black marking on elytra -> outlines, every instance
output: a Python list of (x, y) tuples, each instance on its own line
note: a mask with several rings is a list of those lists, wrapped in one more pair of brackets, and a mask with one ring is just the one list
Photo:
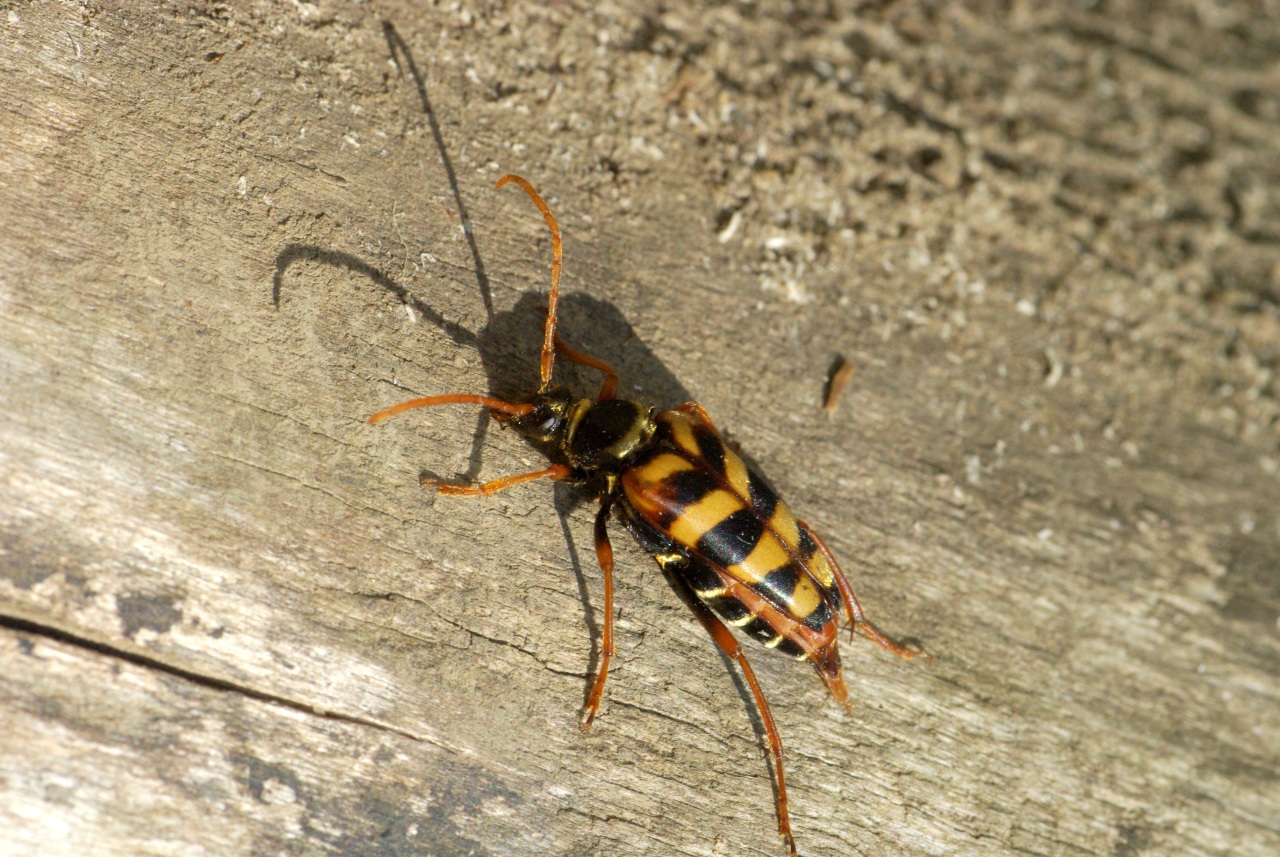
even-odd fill
[(696, 423), (693, 427), (693, 435), (700, 455), (711, 469), (720, 474), (725, 473), (725, 449), (719, 438), (713, 431)]
[(785, 607), (791, 603), (793, 594), (800, 577), (800, 571), (794, 563), (787, 564), (768, 573), (758, 585), (758, 589), (764, 597), (776, 606)]
[(821, 631), (828, 623), (832, 621), (835, 615), (827, 599), (824, 597), (810, 614), (802, 619), (802, 623), (806, 626), (816, 631)]
[(725, 568), (742, 563), (755, 547), (764, 531), (764, 524), (758, 515), (752, 510), (743, 508), (730, 514), (702, 536), (695, 547), (696, 551), (711, 562)]
[(798, 548), (801, 559), (806, 561), (816, 553), (818, 549), (816, 544), (810, 535), (807, 529), (800, 527), (799, 532)]
[(755, 472), (748, 469), (748, 482), (750, 498), (753, 507), (762, 520), (769, 521), (772, 517), (779, 502), (778, 497), (768, 485)]
[(694, 504), (719, 487), (715, 475), (702, 468), (697, 467), (689, 470), (683, 470), (673, 474), (666, 479), (662, 487), (664, 491), (681, 510)]

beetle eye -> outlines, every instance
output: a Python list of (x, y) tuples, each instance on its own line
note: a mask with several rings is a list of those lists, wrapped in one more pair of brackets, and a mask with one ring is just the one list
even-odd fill
[(537, 415), (539, 419), (537, 426), (537, 430), (544, 435), (552, 435), (556, 430), (560, 421), (560, 417), (554, 410), (546, 408), (541, 408)]

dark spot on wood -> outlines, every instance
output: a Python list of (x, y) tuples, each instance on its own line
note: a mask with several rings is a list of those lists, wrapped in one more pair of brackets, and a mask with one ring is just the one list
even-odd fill
[(143, 594), (124, 595), (117, 600), (117, 612), (123, 624), (125, 636), (132, 640), (140, 630), (147, 629), (163, 635), (183, 618), (183, 613), (177, 606), (177, 601), (172, 596)]
[(232, 754), (231, 761), (235, 764), (247, 767), (248, 788), (251, 795), (261, 803), (270, 803), (264, 796), (264, 788), (270, 781), (274, 780), (291, 789), (297, 801), (303, 803), (303, 790), (297, 776), (291, 771), (280, 766), (269, 763), (251, 755), (243, 754)]

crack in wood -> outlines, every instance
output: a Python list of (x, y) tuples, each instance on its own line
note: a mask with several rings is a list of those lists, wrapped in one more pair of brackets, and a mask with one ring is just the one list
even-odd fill
[(256, 701), (278, 706), (311, 716), (366, 727), (437, 747), (452, 754), (458, 754), (459, 750), (444, 743), (402, 728), (368, 718), (325, 709), (314, 705), (171, 664), (152, 656), (110, 645), (55, 627), (9, 615), (0, 615), (0, 626), (22, 634), (39, 636), (176, 677), (208, 689), (236, 694)]

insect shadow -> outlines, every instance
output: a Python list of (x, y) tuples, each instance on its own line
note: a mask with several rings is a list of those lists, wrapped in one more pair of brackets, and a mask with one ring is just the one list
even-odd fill
[[(484, 389), (441, 388), (405, 391), (404, 397), (453, 392), (486, 393), (507, 400), (519, 400), (533, 393), (538, 387), (538, 361), (546, 309), (545, 295), (540, 291), (525, 292), (509, 310), (495, 311), (481, 331), (474, 332), (446, 320), (443, 314), (377, 267), (353, 255), (312, 245), (290, 244), (277, 255), (272, 287), (272, 303), (279, 312), (287, 273), (293, 266), (310, 264), (334, 268), (386, 290), (410, 308), (426, 323), (419, 325), (424, 337), (444, 335), (457, 346), (479, 356), (485, 377)], [(695, 398), (636, 333), (625, 317), (612, 303), (570, 290), (561, 294), (559, 332), (572, 346), (612, 365), (620, 376), (619, 396), (666, 409)], [(596, 499), (588, 487), (559, 482), (512, 490), (554, 491), (553, 505), (559, 520), (585, 612), (585, 624), (593, 646), (587, 676), (593, 676), (599, 661), (602, 628), (595, 612), (583, 560), (568, 522), (573, 510)], [(484, 410), (478, 409), (465, 472), (443, 475), (423, 470), (419, 478), (476, 483), (486, 459), (486, 438), (494, 422)], [(563, 359), (556, 361), (555, 383), (583, 395), (594, 395), (600, 386), (601, 374)], [(750, 692), (731, 660), (713, 646), (731, 676), (758, 734), (764, 733)], [(394, 396), (361, 404), (360, 416), (366, 416), (393, 402)], [(511, 472), (501, 461), (489, 461), (490, 479)], [(443, 502), (458, 503), (486, 501), (444, 498)], [(400, 419), (431, 418), (422, 413)], [(594, 556), (588, 549), (589, 565), (595, 566)]]
[[(426, 86), (408, 47), (391, 23), (383, 22), (383, 34), (397, 69), (412, 79), (462, 221), (480, 297), (489, 322), (477, 333), (451, 323), (389, 275), (354, 255), (312, 245), (290, 244), (278, 254), (272, 292), (273, 305), (279, 310), (284, 275), (291, 266), (307, 261), (344, 270), (385, 288), (429, 323), (422, 330), (440, 330), (460, 348), (473, 349), (480, 356), (487, 380), (487, 390), (422, 390), (419, 394), (454, 392), (486, 393), (507, 400), (520, 400), (537, 390), (538, 360), (546, 308), (541, 289), (525, 293), (510, 310), (496, 312), (490, 283), (473, 234), (472, 224)], [(635, 334), (629, 323), (611, 303), (573, 291), (562, 293), (559, 312), (561, 336), (574, 347), (615, 367), (621, 380), (618, 396), (665, 408), (695, 399)], [(603, 630), (595, 615), (582, 562), (568, 522), (572, 510), (596, 498), (586, 488), (564, 483), (554, 483), (554, 503), (576, 578), (592, 649), (587, 676), (594, 676), (599, 665)], [(556, 383), (586, 396), (599, 390), (600, 374), (562, 359), (556, 367)], [(465, 473), (458, 475), (457, 482), (477, 482), (491, 419), (487, 413), (478, 411)], [(767, 732), (752, 693), (731, 659), (713, 646), (733, 681), (758, 737)], [(669, 579), (677, 594), (686, 601), (691, 595)], [(758, 473), (757, 463), (737, 450)], [(438, 475), (423, 472), (420, 477), (434, 480)], [(368, 403), (373, 411), (382, 403)]]

